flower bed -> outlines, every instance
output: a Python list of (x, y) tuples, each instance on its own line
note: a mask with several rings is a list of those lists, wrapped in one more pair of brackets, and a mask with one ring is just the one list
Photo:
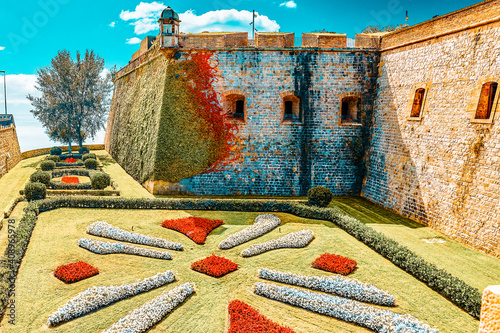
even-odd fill
[(323, 254), (312, 262), (312, 267), (324, 270), (330, 272), (339, 274), (346, 275), (350, 274), (355, 269), (357, 265), (356, 261), (339, 255), (331, 254)]
[(67, 265), (59, 266), (54, 272), (54, 276), (66, 283), (73, 283), (90, 277), (99, 274), (98, 269), (85, 262), (80, 261), (80, 262), (68, 264)]
[(208, 275), (214, 277), (221, 277), (233, 271), (237, 270), (238, 266), (237, 264), (225, 258), (213, 255), (203, 259), (195, 262), (191, 265), (191, 269)]
[(171, 260), (172, 258), (170, 253), (141, 247), (137, 247), (132, 245), (122, 243), (118, 243), (104, 242), (99, 240), (87, 239), (83, 238), (78, 240), (78, 245), (94, 253), (103, 255), (110, 254), (128, 254), (154, 258), (161, 259)]
[(61, 180), (62, 182), (68, 184), (76, 184), (80, 183), (78, 177), (70, 176), (65, 176), (61, 178)]
[(178, 219), (172, 220), (167, 220), (162, 223), (162, 226), (169, 229), (175, 230), (184, 234), (194, 241), (196, 243), (202, 245), (205, 243), (206, 238), (211, 231), (224, 223), (220, 220), (212, 220), (204, 218), (196, 217), (189, 217), (187, 218)]
[(255, 294), (321, 314), (359, 325), (380, 333), (393, 332), (434, 333), (438, 333), (438, 330), (434, 329), (411, 316), (395, 313), (389, 310), (384, 310), (352, 300), (330, 295), (316, 293), (293, 288), (279, 286), (274, 284), (262, 283), (257, 283), (254, 287)]
[(229, 236), (219, 243), (219, 249), (229, 249), (244, 243), (248, 241), (259, 237), (269, 232), (281, 224), (281, 220), (276, 216), (272, 214), (262, 214), (257, 216), (253, 225), (246, 228)]
[(75, 163), (76, 161), (76, 159), (74, 158), (67, 158), (63, 161), (66, 163)]
[(161, 238), (159, 238), (128, 231), (115, 227), (104, 221), (98, 221), (91, 224), (87, 229), (87, 233), (93, 235), (106, 238), (138, 244), (175, 250), (180, 251), (184, 250), (182, 244), (174, 242)]
[(89, 288), (72, 298), (48, 317), (48, 326), (54, 326), (85, 315), (119, 301), (156, 288), (175, 281), (175, 277), (173, 271), (167, 271), (132, 283), (113, 286), (102, 286)]
[(230, 318), (230, 326), (227, 333), (253, 333), (257, 332), (262, 333), (294, 333), (294, 331), (286, 327), (283, 327), (273, 322), (262, 315), (256, 310), (244, 302), (237, 300), (235, 300), (229, 303), (228, 309)]
[(120, 319), (102, 333), (116, 333), (120, 332), (135, 333), (145, 332), (160, 321), (180, 304), (186, 300), (190, 295), (194, 293), (194, 283), (185, 283), (161, 294), (150, 301), (135, 309), (125, 316)]
[(387, 306), (395, 306), (395, 297), (388, 292), (378, 288), (373, 285), (354, 279), (345, 277), (339, 275), (333, 276), (307, 276), (267, 269), (261, 269), (258, 276), (263, 279), (292, 285), (328, 293), (364, 302)]
[(248, 257), (260, 254), (271, 250), (283, 248), (302, 248), (308, 245), (314, 238), (314, 233), (310, 230), (304, 229), (299, 231), (290, 233), (282, 237), (271, 240), (266, 242), (253, 245), (249, 247), (241, 252), (241, 256)]

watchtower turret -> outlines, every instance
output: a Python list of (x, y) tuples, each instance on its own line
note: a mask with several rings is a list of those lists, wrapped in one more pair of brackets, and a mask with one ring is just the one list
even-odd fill
[(161, 47), (170, 48), (179, 48), (179, 27), (180, 21), (179, 16), (172, 8), (168, 7), (163, 10), (163, 11), (158, 21), (160, 25), (160, 39)]

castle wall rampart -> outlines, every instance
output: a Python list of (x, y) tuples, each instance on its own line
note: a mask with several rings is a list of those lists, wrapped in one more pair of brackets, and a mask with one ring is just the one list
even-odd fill
[(14, 167), (22, 159), (16, 131), (14, 124), (11, 124), (7, 126), (0, 126), (0, 177), (1, 177)]

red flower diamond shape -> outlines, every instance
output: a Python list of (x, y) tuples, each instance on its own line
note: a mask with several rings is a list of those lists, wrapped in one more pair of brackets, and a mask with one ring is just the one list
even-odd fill
[(191, 265), (191, 269), (208, 275), (214, 277), (221, 277), (233, 271), (237, 270), (238, 266), (237, 264), (223, 257), (216, 256), (215, 254), (204, 259), (195, 262)]
[(99, 274), (98, 269), (85, 262), (80, 261), (80, 262), (68, 264), (67, 265), (59, 266), (54, 272), (54, 274), (57, 278), (66, 283), (70, 283), (77, 282), (95, 275)]
[(331, 254), (326, 253), (320, 256), (312, 263), (312, 267), (324, 270), (330, 272), (339, 274), (346, 275), (350, 274), (357, 266), (357, 261), (343, 257), (339, 255)]

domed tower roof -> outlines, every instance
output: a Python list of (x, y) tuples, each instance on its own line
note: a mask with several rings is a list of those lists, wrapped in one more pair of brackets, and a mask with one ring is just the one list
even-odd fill
[(160, 19), (170, 19), (179, 20), (179, 16), (172, 8), (168, 7), (164, 9), (161, 14)]

